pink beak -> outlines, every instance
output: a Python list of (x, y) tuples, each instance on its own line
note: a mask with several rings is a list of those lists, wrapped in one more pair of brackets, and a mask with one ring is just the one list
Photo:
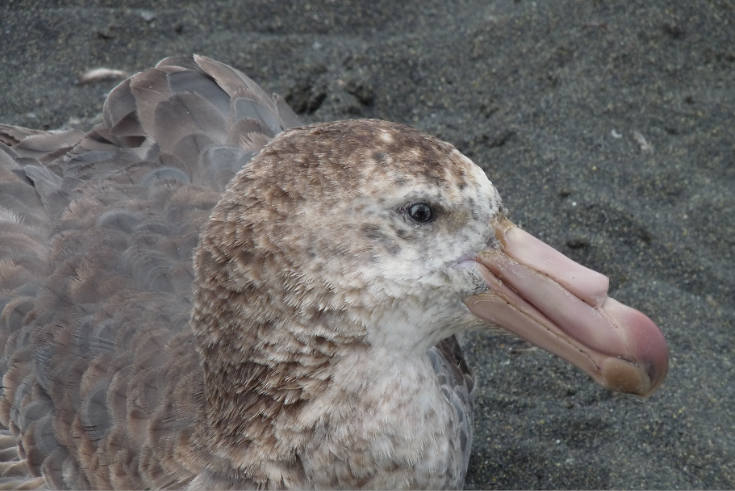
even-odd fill
[(644, 314), (607, 296), (608, 278), (571, 260), (536, 238), (518, 228), (507, 219), (503, 218), (494, 223), (496, 236), (502, 245), (502, 250), (485, 250), (475, 259), (490, 291), (466, 298), (465, 303), (474, 314), (515, 334), (579, 367), (605, 388), (649, 397), (664, 380), (668, 366), (668, 351), (666, 342), (660, 329)]

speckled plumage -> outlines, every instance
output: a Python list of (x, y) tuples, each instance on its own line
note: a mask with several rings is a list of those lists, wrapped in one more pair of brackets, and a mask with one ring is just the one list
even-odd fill
[(606, 387), (648, 396), (666, 374), (667, 348), (656, 326), (642, 314), (607, 298), (607, 278), (577, 265), (504, 219), (500, 197), (484, 173), (451, 145), (403, 125), (375, 120), (343, 121), (304, 126), (280, 97), (269, 97), (247, 77), (231, 67), (198, 56), (170, 59), (121, 83), (107, 98), (102, 123), (86, 135), (76, 131), (52, 133), (0, 125), (0, 328), (3, 391), (0, 404), (0, 487), (249, 489), (254, 488), (462, 488), (471, 449), (473, 377), (456, 336), (467, 330), (502, 326), (575, 363)]
[[(473, 165), (447, 144), (400, 125), (378, 121), (350, 121), (324, 124), (286, 131), (240, 172), (211, 215), (195, 260), (199, 271), (192, 324), (204, 364), (209, 440), (215, 440), (243, 466), (259, 473), (265, 460), (293, 463), (296, 451), (309, 481), (320, 487), (396, 487), (458, 487), (463, 481), (471, 436), (470, 397), (462, 376), (453, 376), (463, 404), (460, 412), (442, 393), (426, 351), (460, 329), (457, 320), (467, 313), (460, 303), (459, 290), (454, 298), (441, 288), (428, 295), (421, 282), (450, 283), (441, 264), (427, 264), (424, 271), (414, 266), (426, 256), (457, 257), (472, 243), (457, 232), (471, 222), (469, 215), (419, 228), (393, 209), (433, 191), (436, 195), (437, 213), (451, 213), (478, 191), (459, 178), (448, 179), (447, 160), (455, 159), (457, 174), (466, 166), (466, 180), (472, 183)], [(249, 414), (241, 408), (262, 404), (261, 419), (243, 424)], [(296, 464), (282, 480), (299, 483)], [(401, 171), (400, 161), (420, 170), (413, 175)], [(257, 378), (231, 376), (237, 370), (258, 374)], [(489, 239), (486, 231), (475, 237), (479, 248)], [(275, 477), (262, 475), (271, 482), (279, 481), (280, 466)], [(234, 419), (222, 416), (240, 412), (243, 417)], [(407, 341), (405, 346), (393, 337), (392, 332)], [(350, 431), (326, 430), (354, 426)], [(340, 468), (340, 453), (348, 468)], [(258, 445), (249, 447), (246, 442), (258, 440)]]
[[(360, 196), (381, 191), (376, 179), (389, 178), (397, 190), (443, 180), (445, 171), (435, 162), (456, 150), (406, 127), (382, 122), (333, 123), (297, 130), (270, 147), (237, 180), (215, 210), (204, 235), (195, 268), (190, 260), (200, 232), (233, 174), (281, 130), (299, 122), (281, 100), (268, 98), (248, 79), (229, 67), (203, 58), (165, 60), (155, 69), (136, 75), (113, 91), (105, 107), (104, 123), (85, 136), (78, 132), (53, 134), (2, 126), (5, 145), (0, 149), (3, 220), (1, 280), (5, 387), (0, 409), (2, 421), (19, 440), (17, 464), (5, 464), (5, 485), (17, 485), (29, 476), (43, 476), (48, 487), (212, 487), (459, 487), (463, 481), (471, 440), (471, 375), (451, 337), (415, 365), (387, 352), (379, 360), (370, 349), (368, 328), (356, 319), (344, 320), (347, 308), (372, 306), (363, 302), (367, 278), (352, 275), (350, 290), (336, 291), (345, 265), (356, 274), (361, 262), (406, 255), (395, 234), (414, 234), (411, 226), (391, 230), (347, 216), (346, 222), (335, 216), (372, 203)], [(411, 145), (424, 158), (422, 173), (408, 182), (394, 164)], [(399, 139), (372, 150), (364, 141), (378, 132)], [(388, 417), (397, 418), (393, 433), (381, 424)], [(429, 431), (422, 435), (406, 422), (415, 420)], [(372, 365), (376, 380), (361, 382)], [(412, 472), (425, 463), (427, 475)], [(191, 289), (196, 270), (200, 286)], [(384, 378), (387, 363), (394, 377)], [(321, 208), (305, 211), (305, 202)]]

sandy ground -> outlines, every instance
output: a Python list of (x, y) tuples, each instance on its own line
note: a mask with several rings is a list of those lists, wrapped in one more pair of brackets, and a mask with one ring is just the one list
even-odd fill
[(735, 380), (733, 362), (735, 315), (735, 6), (733, 0), (680, 2), (559, 0), (551, 2), (467, 0), (457, 1), (207, 1), (109, 2), (3, 1), (0, 7), (0, 116), (2, 122), (49, 129), (71, 124), (89, 127), (115, 81), (78, 85), (77, 78), (89, 68), (106, 67), (134, 73), (169, 55), (199, 53), (236, 66), (269, 89), (284, 95), (308, 122), (369, 116), (406, 123), (451, 142), (485, 169), (502, 194), (514, 221), (571, 257), (610, 276), (612, 296), (645, 312), (662, 327), (670, 344), (671, 370), (661, 390), (648, 401), (606, 392), (573, 366), (509, 337), (476, 335), (468, 340), (468, 354), (480, 378), (475, 421), (475, 441), (466, 488), (735, 488)]

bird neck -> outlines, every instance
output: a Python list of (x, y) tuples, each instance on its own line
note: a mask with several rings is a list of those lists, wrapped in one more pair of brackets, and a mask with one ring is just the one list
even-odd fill
[(315, 423), (304, 416), (311, 403), (327, 390), (334, 366), (346, 352), (365, 349), (364, 332), (354, 326), (347, 326), (342, 322), (344, 315), (340, 309), (314, 308), (307, 298), (292, 299), (294, 292), (272, 290), (286, 287), (273, 280), (269, 290), (253, 278), (233, 269), (243, 267), (231, 256), (238, 251), (222, 251), (218, 244), (207, 243), (206, 236), (195, 258), (197, 274), (191, 323), (201, 363), (204, 382), (196, 440), (214, 460), (206, 466), (220, 469), (219, 473), (245, 474), (258, 483), (272, 482), (269, 469), (285, 467), (296, 473), (296, 452), (310, 439)]
[[(306, 475), (322, 477), (315, 487), (328, 486), (335, 479), (349, 479), (341, 484), (358, 488), (366, 478), (381, 483), (378, 487), (396, 485), (391, 479), (403, 479), (419, 461), (433, 469), (436, 459), (446, 459), (433, 442), (451, 432), (451, 411), (443, 399), (428, 357), (400, 357), (394, 351), (374, 347), (361, 340), (330, 339), (324, 334), (305, 339), (315, 326), (295, 322), (245, 323), (234, 315), (219, 315), (220, 327), (232, 342), (200, 343), (199, 348), (204, 374), (204, 388), (197, 439), (200, 445), (207, 445), (211, 463), (206, 466), (214, 476), (200, 484), (226, 483), (243, 488), (251, 484), (288, 487), (288, 483), (303, 483)], [(339, 454), (349, 447), (364, 459), (335, 465), (333, 455)], [(387, 457), (376, 441), (384, 442), (392, 453)], [(423, 423), (418, 427), (408, 424), (413, 418)], [(388, 463), (400, 457), (401, 468)], [(385, 468), (375, 467), (375, 462), (384, 462)], [(230, 325), (224, 318), (239, 320)]]
[[(349, 341), (312, 332), (315, 326), (305, 327), (302, 323), (280, 320), (258, 322), (218, 309), (216, 320), (222, 341), (214, 341), (211, 333), (207, 336), (199, 335), (198, 349), (203, 370), (204, 384), (197, 440), (208, 447), (207, 453), (221, 460), (215, 466), (223, 474), (246, 475), (257, 483), (273, 482), (272, 468), (278, 468), (277, 474), (284, 472), (298, 473), (300, 468), (297, 455), (313, 436), (317, 421), (306, 413), (314, 414), (314, 404), (328, 389), (333, 371), (346, 352), (365, 350), (365, 344), (358, 340)], [(299, 482), (300, 477), (295, 474), (289, 477), (285, 474), (275, 480)]]

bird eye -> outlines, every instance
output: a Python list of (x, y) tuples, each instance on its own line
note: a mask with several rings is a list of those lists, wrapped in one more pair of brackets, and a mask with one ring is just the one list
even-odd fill
[(415, 221), (419, 223), (426, 223), (430, 222), (434, 218), (432, 210), (430, 206), (424, 203), (417, 203), (412, 205), (408, 208), (408, 212), (411, 218)]

